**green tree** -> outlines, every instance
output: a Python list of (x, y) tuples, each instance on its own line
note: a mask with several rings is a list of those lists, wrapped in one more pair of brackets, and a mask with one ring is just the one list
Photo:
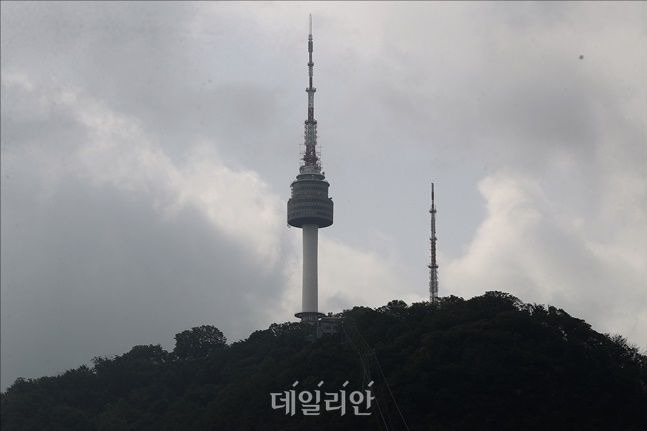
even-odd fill
[(204, 326), (195, 327), (175, 335), (176, 344), (173, 352), (179, 359), (195, 359), (208, 356), (212, 351), (223, 349), (226, 345), (227, 339), (218, 328), (210, 325), (202, 325)]

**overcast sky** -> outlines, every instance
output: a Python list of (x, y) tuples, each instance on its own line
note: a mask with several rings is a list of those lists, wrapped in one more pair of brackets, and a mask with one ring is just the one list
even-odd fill
[(173, 335), (195, 325), (214, 324), (231, 340), (246, 338), (251, 331), (291, 319), (300, 308), (301, 230), (286, 227), (286, 201), (298, 167), (306, 109), (308, 12), (314, 19), (316, 108), (323, 165), (335, 205), (335, 225), (320, 232), (320, 309), (336, 312), (354, 305), (379, 306), (396, 297), (411, 302), (428, 298), (429, 181), (436, 183), (440, 295), (477, 296), (488, 290), (506, 290), (526, 302), (553, 304), (589, 322), (597, 331), (622, 334), (643, 349), (647, 347), (647, 11), (646, 3), (287, 3), (1, 3), (1, 103), (1, 354), (3, 390), (18, 376), (52, 375), (100, 356), (120, 354), (137, 344), (173, 345)]

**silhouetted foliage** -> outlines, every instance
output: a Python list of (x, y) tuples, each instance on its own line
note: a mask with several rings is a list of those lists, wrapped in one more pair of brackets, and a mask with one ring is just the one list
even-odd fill
[(181, 359), (195, 359), (204, 357), (215, 350), (221, 349), (226, 346), (226, 338), (218, 328), (208, 325), (198, 326), (175, 335), (176, 344), (173, 353)]
[[(490, 292), (468, 300), (455, 297), (440, 298), (439, 304), (417, 303), (410, 306), (399, 299), (379, 308), (356, 307), (340, 314), (344, 323), (341, 333), (313, 340), (311, 326), (294, 323), (272, 324), (268, 329), (252, 333), (249, 338), (227, 346), (225, 336), (214, 326), (202, 326), (176, 335), (176, 345), (172, 354), (155, 345), (133, 347), (128, 353), (112, 358), (95, 358), (93, 367), (82, 366), (56, 377), (16, 380), (0, 398), (2, 430), (327, 430), (361, 430), (404, 429), (398, 406), (410, 430), (647, 430), (647, 358), (622, 337), (597, 333), (586, 323), (554, 307), (523, 303), (507, 293)], [(288, 390), (296, 379), (305, 387), (312, 387), (322, 379), (334, 392), (348, 379), (355, 388), (362, 383), (364, 369), (358, 353), (360, 340), (370, 347), (370, 356), (379, 360), (368, 367), (381, 411), (362, 417), (323, 411), (320, 416), (288, 416), (270, 407), (270, 393)], [(378, 363), (386, 379), (378, 372)]]

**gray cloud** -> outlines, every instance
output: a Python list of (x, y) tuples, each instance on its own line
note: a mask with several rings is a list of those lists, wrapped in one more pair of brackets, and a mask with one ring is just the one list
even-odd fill
[(19, 375), (36, 376), (76, 366), (95, 355), (118, 353), (137, 343), (171, 343), (171, 335), (194, 324), (212, 322), (234, 339), (271, 321), (289, 319), (299, 301), (299, 232), (285, 229), (284, 209), (302, 140), (302, 122), (305, 117), (305, 18), (310, 10), (315, 16), (316, 107), (324, 163), (336, 209), (335, 225), (321, 233), (321, 304), (333, 310), (358, 303), (375, 304), (398, 296), (410, 300), (426, 296), (428, 181), (436, 180), (441, 261), (441, 294), (477, 294), (487, 289), (511, 290), (527, 301), (555, 303), (594, 323), (599, 330), (623, 333), (644, 347), (647, 343), (639, 329), (647, 306), (644, 244), (647, 240), (646, 135), (645, 6), (639, 3), (499, 4), (358, 4), (86, 3), (2, 3), (2, 387)]

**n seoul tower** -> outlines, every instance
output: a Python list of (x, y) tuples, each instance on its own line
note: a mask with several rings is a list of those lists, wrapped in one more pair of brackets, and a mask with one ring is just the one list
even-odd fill
[(314, 117), (314, 95), (316, 90), (313, 86), (313, 54), (312, 17), (310, 14), (308, 45), (309, 60), (307, 64), (309, 72), (309, 86), (306, 90), (308, 97), (308, 106), (307, 119), (305, 123), (305, 151), (299, 171), (295, 181), (291, 185), (291, 196), (287, 204), (287, 220), (289, 225), (303, 229), (303, 274), (302, 297), (302, 311), (294, 315), (304, 322), (315, 322), (323, 314), (318, 312), (318, 271), (317, 267), (318, 253), (318, 229), (330, 226), (333, 222), (333, 201), (328, 196), (329, 184), (321, 170), (321, 164), (316, 150), (317, 128), (317, 122)]

